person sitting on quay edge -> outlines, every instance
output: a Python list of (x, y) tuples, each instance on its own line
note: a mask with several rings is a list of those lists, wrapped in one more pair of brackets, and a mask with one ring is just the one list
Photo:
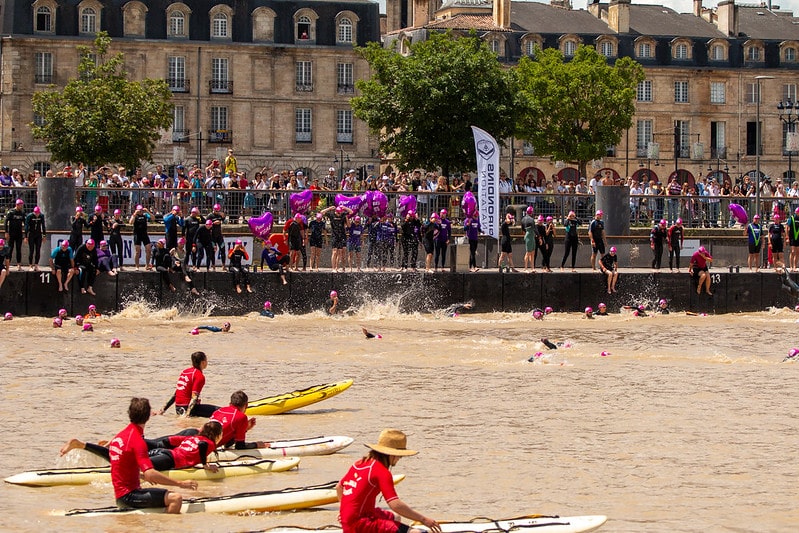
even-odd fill
[(235, 241), (235, 244), (228, 254), (229, 264), (229, 270), (233, 277), (236, 292), (242, 294), (242, 285), (244, 285), (248, 293), (252, 293), (248, 272), (248, 267), (242, 262), (249, 259), (249, 255), (246, 250), (242, 241), (240, 239)]
[(616, 293), (616, 286), (618, 279), (618, 258), (616, 254), (616, 246), (611, 246), (608, 253), (604, 255), (600, 258), (599, 264), (601, 272), (607, 279), (607, 290), (608, 294)]

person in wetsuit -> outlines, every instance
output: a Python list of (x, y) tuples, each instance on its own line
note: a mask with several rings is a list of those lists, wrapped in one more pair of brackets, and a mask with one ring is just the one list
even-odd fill
[(83, 229), (89, 227), (85, 215), (81, 206), (77, 206), (75, 209), (75, 215), (71, 219), (70, 226), (69, 247), (74, 251), (83, 244)]
[(105, 220), (102, 207), (100, 205), (96, 205), (94, 209), (95, 212), (89, 216), (87, 223), (90, 230), (91, 239), (98, 243), (104, 240)]
[(148, 233), (148, 222), (152, 217), (148, 209), (141, 205), (137, 205), (135, 211), (131, 216), (129, 222), (133, 229), (134, 255), (134, 264), (137, 271), (139, 268), (139, 263), (141, 255), (141, 247), (144, 246), (145, 250), (145, 266), (146, 270), (152, 270), (151, 259), (151, 242)]
[(74, 263), (77, 270), (78, 270), (79, 282), (82, 294), (86, 294), (95, 295), (93, 287), (98, 269), (99, 261), (96, 247), (93, 239), (88, 239), (85, 243), (79, 246), (74, 255)]
[(580, 223), (577, 219), (574, 211), (569, 211), (567, 218), (564, 224), (565, 234), (565, 250), (561, 265), (561, 271), (563, 271), (569, 254), (571, 253), (571, 268), (572, 272), (576, 272), (575, 267), (577, 250), (579, 245), (578, 230)]
[(197, 242), (197, 233), (200, 227), (204, 225), (204, 221), (200, 215), (200, 210), (196, 207), (192, 207), (190, 211), (190, 215), (184, 219), (183, 232), (185, 239), (188, 256), (185, 261), (196, 267), (200, 266), (197, 260), (197, 253), (198, 249)]
[(29, 263), (34, 271), (39, 271), (38, 264), (40, 260), (41, 248), (43, 239), (46, 235), (46, 229), (45, 218), (38, 206), (35, 206), (32, 212), (26, 216), (25, 223), (25, 238), (27, 241), (29, 249)]
[(400, 229), (401, 248), (402, 252), (401, 267), (401, 271), (405, 271), (409, 268), (413, 271), (417, 271), (418, 249), (419, 241), (418, 237), (421, 229), (421, 223), (416, 216), (416, 214), (413, 210), (409, 210), (406, 214), (405, 219), (402, 223)]
[(673, 271), (673, 259), (676, 259), (676, 264), (677, 272), (680, 272), (680, 252), (684, 243), (684, 229), (681, 218), (677, 218), (676, 222), (668, 229), (667, 239), (669, 251), (669, 265), (670, 271)]
[(771, 251), (773, 264), (775, 265), (779, 262), (783, 262), (784, 245), (785, 241), (786, 231), (780, 220), (780, 216), (774, 213), (773, 222), (768, 229), (768, 242), (769, 250)]
[(235, 242), (234, 246), (230, 251), (228, 255), (229, 263), (229, 271), (232, 275), (235, 288), (237, 293), (241, 294), (243, 285), (248, 293), (252, 293), (249, 278), (248, 268), (243, 262), (249, 259), (249, 255), (246, 250), (242, 241), (240, 239)]
[(22, 261), (22, 245), (25, 234), (25, 226), (26, 216), (24, 212), (24, 203), (22, 199), (17, 199), (15, 203), (15, 207), (6, 212), (4, 224), (6, 242), (9, 248), (9, 259), (16, 249), (16, 260), (18, 270), (22, 270), (21, 259)]
[(112, 254), (116, 259), (116, 268), (122, 270), (124, 258), (124, 247), (121, 233), (125, 226), (125, 222), (121, 217), (121, 212), (119, 209), (115, 209), (112, 217), (109, 222), (109, 236), (108, 241), (110, 250)]
[(665, 219), (661, 219), (658, 224), (654, 226), (650, 232), (650, 246), (653, 252), (652, 269), (660, 271), (664, 247), (664, 243), (668, 237), (667, 222)]

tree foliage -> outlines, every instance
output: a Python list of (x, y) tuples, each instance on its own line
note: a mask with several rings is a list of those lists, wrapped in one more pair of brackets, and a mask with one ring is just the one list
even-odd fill
[(378, 135), (381, 152), (392, 155), (404, 167), (441, 168), (446, 175), (450, 169), (467, 169), (476, 167), (474, 147), (471, 126), (475, 125), (489, 132), (500, 141), (512, 134), (515, 96), (511, 77), (485, 43), (472, 32), (468, 37), (457, 37), (451, 34), (432, 33), (429, 39), (412, 45), (408, 56), (384, 48), (378, 43), (371, 43), (359, 50), (372, 69), (372, 79), (360, 80), (355, 84), (361, 95), (350, 100), (355, 116), (366, 122), (372, 132)]
[(141, 81), (128, 81), (124, 66), (124, 57), (121, 52), (106, 58), (111, 41), (106, 32), (99, 32), (93, 47), (85, 46), (77, 47), (81, 58), (78, 78), (73, 79), (60, 91), (53, 87), (33, 94), (33, 111), (43, 118), (44, 126), (31, 125), (33, 136), (44, 141), (54, 160), (60, 162), (81, 161), (92, 166), (107, 162), (124, 164), (131, 168), (139, 164), (140, 160), (151, 160), (155, 144), (161, 137), (161, 131), (171, 127), (173, 118), (170, 89), (164, 80), (145, 79)]
[(646, 78), (642, 66), (628, 57), (618, 58), (613, 65), (608, 65), (607, 59), (590, 46), (580, 45), (572, 59), (566, 63), (559, 49), (536, 50), (535, 59), (522, 58), (515, 71), (520, 89), (521, 108), (517, 120), (517, 136), (530, 142), (537, 154), (578, 164), (583, 176), (588, 161), (605, 157), (607, 148), (618, 143), (623, 132), (631, 126), (635, 110), (635, 100), (637, 85)]

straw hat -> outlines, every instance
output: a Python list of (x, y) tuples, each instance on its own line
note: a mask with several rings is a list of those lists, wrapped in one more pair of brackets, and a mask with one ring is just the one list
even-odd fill
[(401, 431), (397, 429), (384, 429), (379, 436), (377, 444), (364, 444), (369, 448), (377, 452), (392, 456), (407, 456), (416, 455), (418, 452), (414, 450), (410, 450), (406, 448), (407, 439), (405, 434)]

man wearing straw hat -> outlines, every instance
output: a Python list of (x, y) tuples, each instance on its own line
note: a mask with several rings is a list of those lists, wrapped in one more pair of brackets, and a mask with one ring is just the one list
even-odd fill
[(434, 533), (441, 533), (441, 528), (436, 521), (419, 513), (400, 500), (396, 493), (390, 468), (398, 463), (399, 457), (415, 455), (417, 451), (406, 449), (406, 436), (402, 431), (395, 429), (384, 429), (380, 434), (377, 444), (365, 444), (371, 450), (366, 456), (356, 462), (339, 482), (336, 488), (340, 505), (340, 520), (344, 533), (421, 533), (421, 530), (400, 523), (393, 513), (375, 507), (376, 497), (381, 494), (392, 511), (405, 518), (422, 523)]

